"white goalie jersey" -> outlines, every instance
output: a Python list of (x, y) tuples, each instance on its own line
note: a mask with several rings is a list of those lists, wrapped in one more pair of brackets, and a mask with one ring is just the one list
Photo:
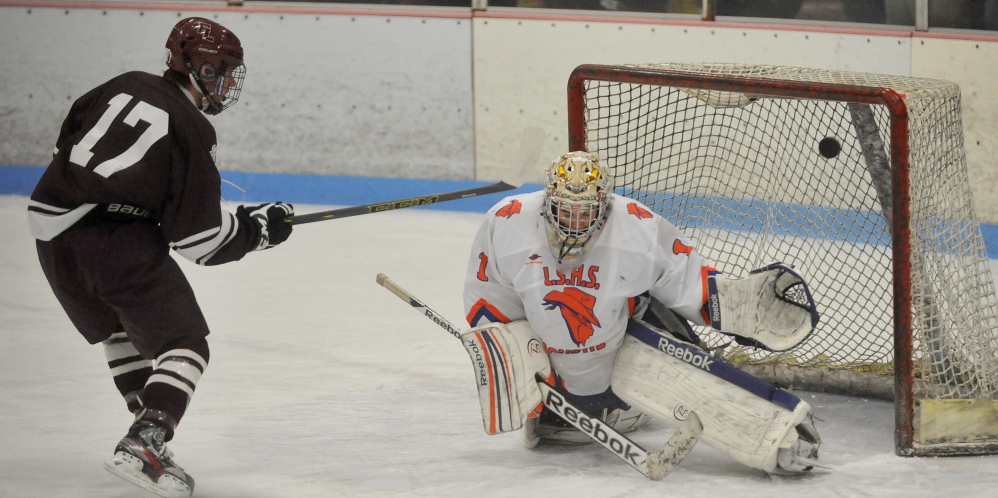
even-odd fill
[(587, 245), (585, 256), (574, 268), (560, 268), (550, 246), (547, 225), (540, 214), (544, 201), (544, 191), (505, 198), (491, 209), (475, 237), (465, 280), (464, 301), (467, 321), (472, 327), (491, 322), (507, 323), (525, 318), (542, 341), (554, 371), (563, 379), (566, 390), (577, 395), (600, 394), (609, 387), (616, 353), (623, 341), (628, 320), (634, 312), (640, 296), (647, 292), (664, 305), (695, 324), (709, 324), (705, 310), (708, 277), (717, 273), (675, 226), (639, 202), (615, 195), (611, 196), (609, 213), (604, 226)]

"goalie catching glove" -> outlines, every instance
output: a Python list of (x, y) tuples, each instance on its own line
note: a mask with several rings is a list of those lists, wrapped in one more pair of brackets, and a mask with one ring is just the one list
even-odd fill
[(294, 215), (293, 205), (278, 202), (261, 204), (256, 206), (238, 206), (236, 213), (237, 218), (246, 223), (256, 234), (256, 243), (253, 250), (262, 250), (272, 248), (288, 239), (292, 231), (292, 224), (289, 219)]
[(539, 340), (525, 319), (507, 324), (493, 323), (471, 329), (461, 335), (461, 339), (473, 363), (485, 430), (491, 435), (519, 430), (524, 424), (525, 419), (539, 416), (543, 406), (542, 395), (537, 384), (536, 375), (546, 378), (551, 376), (550, 362)]
[(707, 306), (712, 327), (723, 333), (735, 336), (738, 343), (758, 347), (777, 352), (789, 350), (805, 340), (813, 331), (819, 320), (817, 308), (808, 286), (801, 276), (790, 267), (781, 263), (775, 263), (752, 271), (746, 279), (732, 279), (714, 276), (708, 278), (709, 297)]

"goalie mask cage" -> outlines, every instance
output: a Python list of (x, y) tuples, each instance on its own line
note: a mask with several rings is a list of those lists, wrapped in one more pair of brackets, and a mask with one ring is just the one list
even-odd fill
[(786, 353), (771, 353), (741, 346), (703, 326), (697, 332), (725, 360), (780, 386), (895, 400), (895, 453), (905, 456), (998, 453), (998, 324), (993, 284), (979, 224), (973, 211), (963, 143), (959, 87), (953, 83), (931, 79), (763, 65), (711, 64), (659, 64), (615, 66), (582, 65), (571, 74), (568, 87), (570, 150), (594, 151), (613, 174), (618, 193), (646, 203), (697, 241), (696, 249), (731, 277), (746, 277), (749, 271), (774, 261), (797, 265), (811, 286), (822, 318), (812, 337)]

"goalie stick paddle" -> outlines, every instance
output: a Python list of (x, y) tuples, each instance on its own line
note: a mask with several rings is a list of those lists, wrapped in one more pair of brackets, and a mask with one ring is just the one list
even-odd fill
[(497, 183), (473, 188), (409, 198), (341, 208), (293, 216), (288, 221), (294, 225), (380, 212), (445, 202), (512, 190), (522, 186), (540, 155), (545, 138), (544, 131), (537, 127), (527, 127), (522, 134), (519, 155), (516, 163), (517, 169)]
[[(703, 428), (700, 420), (695, 412), (690, 412), (686, 419), (660, 451), (650, 453), (636, 443), (595, 417), (590, 417), (570, 402), (561, 394), (546, 383), (538, 379), (538, 386), (545, 406), (567, 422), (610, 451), (650, 479), (658, 480), (670, 474), (690, 452), (698, 440)], [(382, 273), (376, 276), (377, 283), (387, 289), (452, 335), (461, 338), (461, 331), (445, 318)]]

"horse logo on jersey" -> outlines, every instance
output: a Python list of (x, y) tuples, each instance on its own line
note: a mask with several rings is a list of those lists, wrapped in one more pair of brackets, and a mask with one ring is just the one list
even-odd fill
[(640, 219), (645, 219), (652, 218), (652, 214), (647, 210), (643, 208), (632, 202), (627, 205), (627, 210), (628, 214), (634, 215)]
[(686, 255), (690, 254), (694, 247), (683, 244), (679, 239), (675, 239), (673, 246), (673, 251), (675, 255), (686, 254)]
[(552, 291), (545, 296), (543, 304), (550, 310), (559, 308), (568, 328), (573, 341), (579, 346), (583, 346), (594, 333), (594, 327), (599, 327), (600, 323), (594, 312), (596, 298), (576, 288), (569, 287), (562, 291)]
[(504, 217), (509, 218), (516, 214), (521, 213), (522, 203), (519, 201), (514, 199), (507, 205), (497, 211), (496, 214), (497, 217)]

